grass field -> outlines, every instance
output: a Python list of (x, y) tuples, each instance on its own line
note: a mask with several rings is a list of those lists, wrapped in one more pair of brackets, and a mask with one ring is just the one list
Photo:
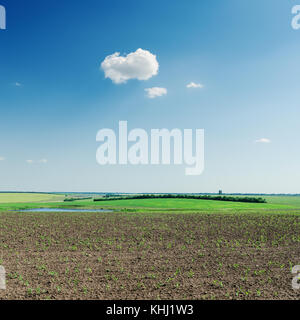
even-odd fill
[[(111, 206), (119, 207), (136, 208), (152, 208), (163, 209), (206, 210), (212, 211), (219, 210), (249, 210), (247, 209), (256, 210), (265, 210), (296, 209), (300, 208), (300, 199), (281, 199), (279, 200), (275, 197), (271, 197), (268, 199), (268, 203), (252, 203), (232, 202), (205, 200), (183, 199), (145, 199), (104, 201), (102, 201), (99, 203), (96, 202), (92, 205)], [(85, 203), (91, 205), (90, 200)]]
[(248, 211), (271, 212), (292, 212), (300, 210), (300, 196), (265, 196), (267, 203), (254, 203), (232, 202), (205, 200), (183, 199), (133, 199), (95, 202), (92, 200), (78, 200), (70, 202), (63, 202), (65, 195), (45, 194), (0, 194), (0, 211), (45, 207), (54, 208), (64, 208), (69, 207), (74, 208), (78, 207), (87, 208), (112, 208), (117, 210), (128, 209), (132, 209), (138, 211), (160, 210), (185, 211), (240, 212)]
[[(123, 200), (96, 202), (89, 200), (62, 202), (64, 196), (41, 194), (33, 203), (32, 194), (18, 196), (14, 194), (12, 198), (14, 202), (0, 204), (0, 262), (7, 270), (7, 291), (0, 290), (0, 299), (266, 299), (299, 299), (299, 293), (291, 288), (292, 277), (291, 268), (295, 265), (300, 265), (300, 197), (267, 197), (267, 203), (245, 203), (182, 199), (155, 199)], [(106, 213), (49, 213), (8, 211), (36, 207), (114, 208), (114, 212)]]

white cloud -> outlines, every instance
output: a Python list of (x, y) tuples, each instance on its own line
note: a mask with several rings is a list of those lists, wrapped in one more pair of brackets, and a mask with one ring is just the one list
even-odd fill
[(147, 80), (158, 73), (159, 65), (155, 55), (148, 51), (140, 48), (133, 52), (125, 56), (120, 56), (119, 51), (113, 54), (106, 57), (105, 60), (101, 63), (101, 67), (105, 74), (105, 78), (110, 78), (115, 84), (126, 83), (130, 79)]
[(23, 85), (19, 82), (15, 82), (14, 86), (15, 85), (17, 87), (22, 87)]
[(148, 93), (147, 94), (148, 98), (152, 98), (151, 99), (162, 96), (167, 94), (167, 89), (165, 88), (158, 87), (154, 87), (152, 88), (148, 88), (144, 90)]
[(0, 161), (4, 161), (6, 159), (4, 157), (0, 156)]
[(257, 143), (271, 143), (271, 140), (267, 138), (262, 138), (255, 141)]
[(45, 164), (49, 161), (46, 159), (42, 159), (37, 161), (31, 160), (27, 160), (25, 161), (29, 164), (37, 163), (41, 163)]
[(192, 82), (191, 82), (185, 87), (190, 88), (203, 88), (204, 86), (203, 85), (199, 83), (199, 84)]

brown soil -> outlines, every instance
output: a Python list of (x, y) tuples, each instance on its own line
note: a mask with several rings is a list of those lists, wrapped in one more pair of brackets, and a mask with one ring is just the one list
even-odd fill
[(191, 299), (300, 299), (300, 290), (292, 290), (292, 280), (291, 267), (300, 264), (300, 215), (220, 214), (120, 213), (0, 213), (0, 264), (6, 268), (7, 276), (7, 290), (0, 290), (0, 299)]

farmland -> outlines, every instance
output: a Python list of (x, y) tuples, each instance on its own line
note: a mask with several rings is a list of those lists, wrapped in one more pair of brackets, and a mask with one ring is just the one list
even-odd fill
[(62, 201), (66, 197), (63, 195), (54, 194), (32, 193), (0, 193), (0, 204), (4, 204), (23, 203), (36, 203), (55, 202)]
[(15, 202), (9, 202), (6, 200), (10, 197), (5, 196), (6, 201), (0, 201), (0, 211), (9, 210), (16, 210), (34, 208), (70, 208), (112, 208), (118, 210), (127, 209), (142, 212), (156, 211), (159, 210), (177, 212), (195, 211), (208, 212), (236, 212), (255, 211), (259, 210), (259, 212), (287, 212), (289, 213), (294, 211), (299, 212), (300, 208), (300, 197), (286, 197), (266, 196), (267, 203), (254, 203), (232, 202), (226, 202), (207, 200), (185, 199), (130, 199), (109, 201), (102, 201), (96, 202), (91, 199), (78, 200), (70, 202), (63, 202), (65, 196), (59, 195), (53, 195), (49, 194), (35, 195), (35, 197), (39, 197), (41, 201), (33, 201), (31, 193), (28, 196), (21, 194), (21, 197), (26, 199), (26, 201), (21, 201), (15, 196)]
[[(82, 200), (71, 202), (53, 202), (47, 198), (38, 203), (32, 202), (23, 203), (17, 202), (0, 204), (0, 265), (5, 266), (7, 273), (7, 291), (0, 290), (0, 299), (217, 299), (299, 299), (299, 292), (292, 289), (291, 282), (292, 278), (291, 267), (300, 264), (300, 197), (267, 197), (267, 203), (237, 203), (187, 199), (154, 199), (103, 201)], [(19, 212), (8, 211), (30, 207), (40, 207), (113, 208), (114, 212), (85, 213), (75, 212), (71, 213)]]

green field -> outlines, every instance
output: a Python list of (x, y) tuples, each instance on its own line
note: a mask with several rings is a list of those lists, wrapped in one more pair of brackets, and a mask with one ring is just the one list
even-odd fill
[(265, 196), (267, 203), (249, 203), (190, 199), (130, 199), (107, 201), (94, 202), (93, 200), (79, 200), (68, 202), (63, 202), (65, 195), (49, 194), (27, 193), (0, 193), (0, 210), (14, 210), (43, 207), (58, 208), (109, 208), (116, 209), (117, 211), (129, 209), (136, 211), (147, 211), (152, 210), (156, 211), (160, 210), (165, 211), (171, 210), (176, 211), (226, 212), (241, 212), (245, 211), (268, 212), (276, 212), (283, 213), (294, 212), (300, 210), (300, 196)]
[(105, 201), (101, 201), (101, 206), (113, 206), (117, 207), (140, 208), (149, 208), (172, 209), (204, 210), (234, 210), (263, 209), (261, 210), (270, 209), (300, 209), (300, 197), (266, 197), (268, 202), (266, 203), (253, 203), (231, 202), (223, 201), (205, 200), (183, 199), (144, 199)]

